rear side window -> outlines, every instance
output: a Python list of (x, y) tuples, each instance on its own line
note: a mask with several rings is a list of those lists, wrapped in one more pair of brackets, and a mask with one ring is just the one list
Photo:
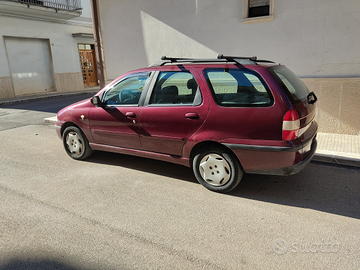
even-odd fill
[(309, 96), (309, 91), (305, 84), (290, 70), (284, 66), (278, 66), (274, 67), (269, 69), (269, 70), (275, 77), (280, 84), (281, 84), (283, 88), (286, 92), (291, 101), (295, 103), (301, 102), (307, 99), (308, 94)]
[(176, 71), (163, 71), (165, 72), (160, 72), (152, 93), (149, 104), (157, 106), (170, 105), (191, 105), (196, 106), (201, 104), (202, 100), (200, 91), (197, 83), (194, 77), (190, 72)]
[(218, 105), (228, 107), (266, 107), (273, 104), (273, 98), (266, 84), (258, 74), (250, 70), (244, 69), (229, 69), (218, 68), (214, 69), (206, 69), (204, 72), (207, 82), (212, 92), (215, 101)]

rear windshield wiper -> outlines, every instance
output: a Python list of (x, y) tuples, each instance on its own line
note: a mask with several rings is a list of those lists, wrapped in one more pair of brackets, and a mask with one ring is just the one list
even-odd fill
[(317, 98), (314, 92), (310, 92), (307, 96), (307, 100), (309, 104), (314, 104), (317, 100)]

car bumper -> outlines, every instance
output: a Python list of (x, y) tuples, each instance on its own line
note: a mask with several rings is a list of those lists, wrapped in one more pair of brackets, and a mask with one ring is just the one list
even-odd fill
[(315, 132), (314, 136), (305, 143), (291, 147), (257, 146), (227, 144), (223, 144), (231, 149), (237, 156), (243, 168), (246, 173), (276, 175), (291, 175), (300, 172), (311, 160), (315, 154), (317, 146), (316, 135)]
[(296, 174), (305, 168), (308, 163), (310, 163), (310, 162), (315, 154), (317, 146), (317, 140), (315, 139), (312, 143), (310, 152), (308, 152), (306, 157), (303, 160), (296, 164), (288, 167), (285, 167), (273, 169), (263, 170), (247, 171), (247, 173), (263, 174), (272, 175), (289, 175)]
[(62, 139), (61, 128), (61, 127), (63, 123), (64, 122), (58, 121), (55, 123), (55, 129), (57, 134), (60, 139)]

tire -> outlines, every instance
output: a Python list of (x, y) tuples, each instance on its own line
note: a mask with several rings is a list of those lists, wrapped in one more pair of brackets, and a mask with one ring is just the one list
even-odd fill
[(70, 126), (65, 129), (63, 133), (62, 140), (63, 138), (63, 143), (66, 153), (72, 158), (78, 160), (83, 160), (87, 158), (92, 154), (92, 150), (90, 146), (86, 137), (80, 129), (74, 126)]
[(212, 146), (210, 147), (202, 148), (200, 152), (196, 154), (193, 160), (192, 166), (194, 174), (199, 183), (208, 189), (216, 192), (225, 193), (230, 191), (236, 187), (240, 182), (243, 175), (243, 171), (239, 162), (237, 158), (231, 152), (221, 148)]

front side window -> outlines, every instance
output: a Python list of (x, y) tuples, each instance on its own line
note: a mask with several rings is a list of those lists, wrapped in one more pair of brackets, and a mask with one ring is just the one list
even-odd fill
[(149, 104), (152, 105), (170, 105), (174, 104), (179, 105), (198, 105), (202, 102), (200, 91), (197, 83), (194, 77), (190, 72), (179, 71), (166, 71), (164, 72), (160, 72), (152, 93)]
[(218, 105), (228, 107), (264, 107), (272, 105), (273, 101), (272, 95), (266, 84), (258, 74), (252, 71), (245, 69), (221, 69), (217, 68), (215, 69), (207, 69), (204, 71), (207, 82), (212, 92), (215, 101)]
[(111, 88), (107, 91), (103, 97), (103, 103), (107, 105), (138, 105), (142, 91), (146, 83), (149, 79), (150, 73), (140, 73), (136, 74), (133, 74), (123, 79), (122, 79)]

